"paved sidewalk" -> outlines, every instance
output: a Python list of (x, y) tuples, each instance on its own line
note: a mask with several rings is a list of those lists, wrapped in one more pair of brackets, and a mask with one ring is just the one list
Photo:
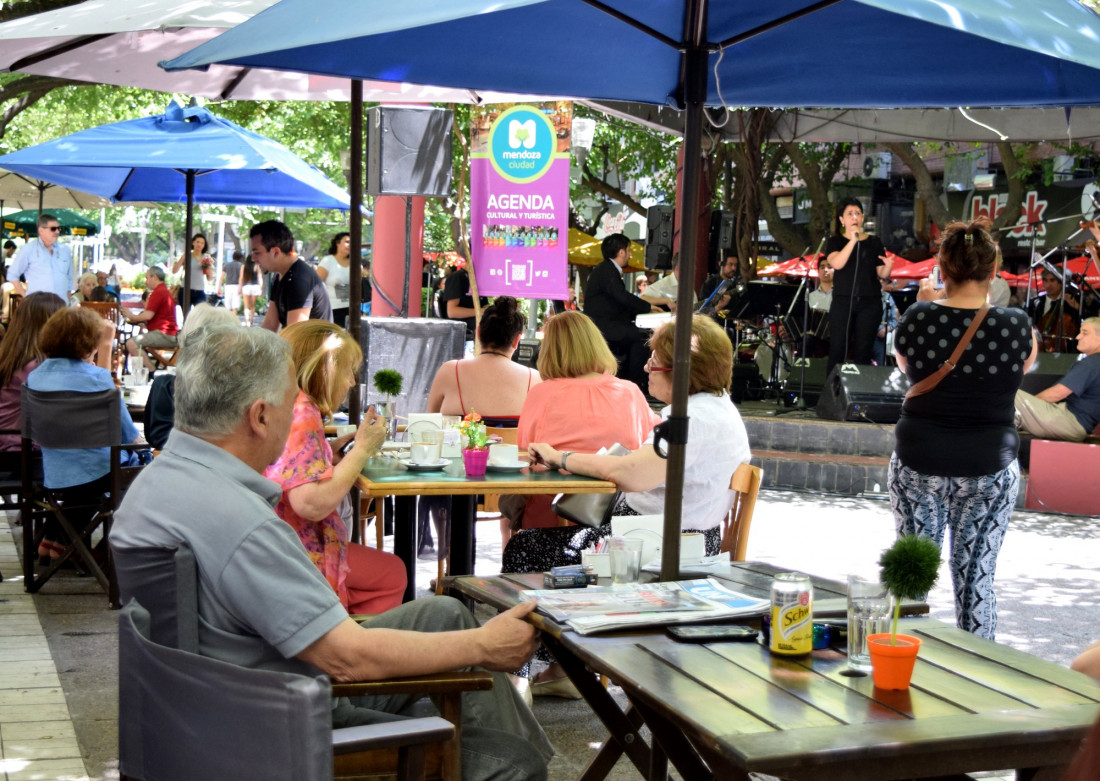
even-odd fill
[[(34, 597), (24, 595), (10, 528), (0, 515), (0, 569), (6, 577), (0, 589), (0, 781), (32, 779), (117, 779), (117, 614), (106, 607), (106, 596), (91, 579), (59, 575)], [(1077, 518), (1017, 512), (1000, 555), (997, 583), (1000, 596), (999, 641), (1065, 665), (1100, 633), (1096, 624), (1100, 574), (1100, 527), (1094, 518)], [(839, 579), (851, 572), (874, 572), (878, 553), (892, 542), (895, 533), (888, 503), (881, 499), (827, 496), (765, 490), (759, 498), (747, 557)], [(584, 702), (539, 698), (534, 711), (559, 751), (549, 772), (552, 781), (575, 779), (607, 735)], [(478, 524), (478, 575), (499, 572), (500, 544), (496, 520)], [(930, 597), (933, 617), (953, 622), (949, 571), (943, 566), (940, 583)], [(435, 572), (435, 562), (421, 562), (417, 572), (421, 595)], [(613, 770), (612, 781), (639, 777), (625, 759)]]

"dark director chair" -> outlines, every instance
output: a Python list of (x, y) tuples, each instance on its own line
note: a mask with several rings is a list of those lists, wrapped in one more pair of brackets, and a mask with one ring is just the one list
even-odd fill
[[(108, 554), (106, 569), (95, 557), (90, 546), (92, 534), (101, 527), (104, 540), (108, 540), (111, 522), (125, 490), (141, 467), (121, 467), (122, 450), (149, 450), (149, 445), (121, 444), (121, 409), (119, 391), (115, 389), (93, 392), (56, 391), (50, 392), (32, 390), (24, 385), (22, 392), (22, 448), (21, 452), (24, 583), (26, 593), (35, 593), (75, 555), (78, 564), (97, 580), (107, 593), (112, 607), (119, 605)], [(60, 449), (109, 448), (110, 486), (108, 493), (91, 498), (86, 502), (62, 501), (63, 491), (49, 489), (35, 474), (33, 463), (35, 458), (34, 443), (41, 448)], [(64, 550), (40, 575), (34, 571), (38, 548), (44, 537), (47, 520), (54, 520), (62, 533)]]
[[(492, 688), (492, 678), (488, 672), (442, 673), (412, 678), (330, 685), (327, 678), (242, 668), (198, 655), (198, 570), (191, 548), (183, 542), (176, 548), (151, 547), (119, 548), (112, 551), (122, 598), (128, 604), (121, 619), (119, 721), (121, 778), (158, 781), (260, 778), (421, 778), (461, 779), (461, 693)], [(428, 717), (333, 730), (331, 726), (331, 698), (409, 693), (435, 696), (443, 719)], [(283, 732), (283, 700), (297, 699), (291, 708), (302, 726), (297, 731)], [(140, 607), (141, 639), (127, 638), (124, 633), (135, 601)], [(144, 645), (143, 658), (134, 657), (126, 647)], [(266, 698), (274, 701), (271, 708), (249, 702)]]

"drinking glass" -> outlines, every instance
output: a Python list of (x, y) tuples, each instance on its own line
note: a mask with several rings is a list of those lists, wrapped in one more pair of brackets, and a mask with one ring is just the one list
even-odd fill
[(636, 538), (612, 537), (609, 541), (610, 565), (613, 585), (633, 584), (639, 581), (643, 540)]
[(848, 668), (866, 673), (871, 670), (870, 658), (867, 645), (867, 637), (872, 634), (888, 631), (892, 608), (892, 599), (885, 586), (874, 580), (866, 579), (856, 575), (849, 575), (847, 580), (848, 588), (847, 600), (848, 614)]

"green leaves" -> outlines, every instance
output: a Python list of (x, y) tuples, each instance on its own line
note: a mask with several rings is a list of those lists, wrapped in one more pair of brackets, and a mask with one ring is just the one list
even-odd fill
[(373, 377), (373, 382), (376, 389), (388, 398), (399, 395), (401, 392), (403, 381), (402, 375), (398, 371), (390, 369), (383, 369), (375, 373)]
[(915, 535), (903, 535), (889, 548), (885, 550), (880, 558), (880, 580), (898, 600), (923, 598), (937, 581), (940, 562), (940, 548), (932, 539)]

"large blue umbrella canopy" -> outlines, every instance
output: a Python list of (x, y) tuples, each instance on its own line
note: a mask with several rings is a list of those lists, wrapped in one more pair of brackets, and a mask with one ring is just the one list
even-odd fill
[[(183, 108), (173, 100), (162, 115), (118, 122), (84, 130), (0, 157), (0, 167), (46, 181), (120, 201), (149, 201), (187, 204), (186, 235), (191, 234), (194, 202), (304, 208), (349, 209), (348, 195), (312, 165), (305, 162), (280, 143), (239, 126), (200, 107)], [(190, 263), (185, 264), (184, 310), (190, 309)]]
[[(682, 223), (694, 226), (699, 210), (699, 186), (706, 106), (817, 107), (1067, 106), (1100, 104), (1100, 17), (1077, 0), (448, 0), (374, 0), (282, 0), (253, 19), (163, 65), (170, 70), (224, 63), (361, 78), (668, 105), (685, 110)], [(661, 578), (677, 577), (690, 353), (691, 285), (680, 286), (677, 308), (671, 413), (661, 432), (669, 441)], [(681, 273), (693, 279), (697, 238), (693, 229), (681, 233)]]
[(1088, 105), (1100, 103), (1100, 19), (1078, 0), (710, 0), (603, 0), (608, 12), (584, 0), (408, 0), (400, 3), (357, 0), (283, 0), (241, 25), (166, 64), (171, 69), (224, 63), (362, 78), (540, 94), (647, 102), (683, 107), (688, 102), (683, 90), (685, 56), (694, 23), (686, 21), (696, 9), (706, 8), (700, 35), (707, 74), (705, 102), (710, 105), (781, 107), (890, 107)]

